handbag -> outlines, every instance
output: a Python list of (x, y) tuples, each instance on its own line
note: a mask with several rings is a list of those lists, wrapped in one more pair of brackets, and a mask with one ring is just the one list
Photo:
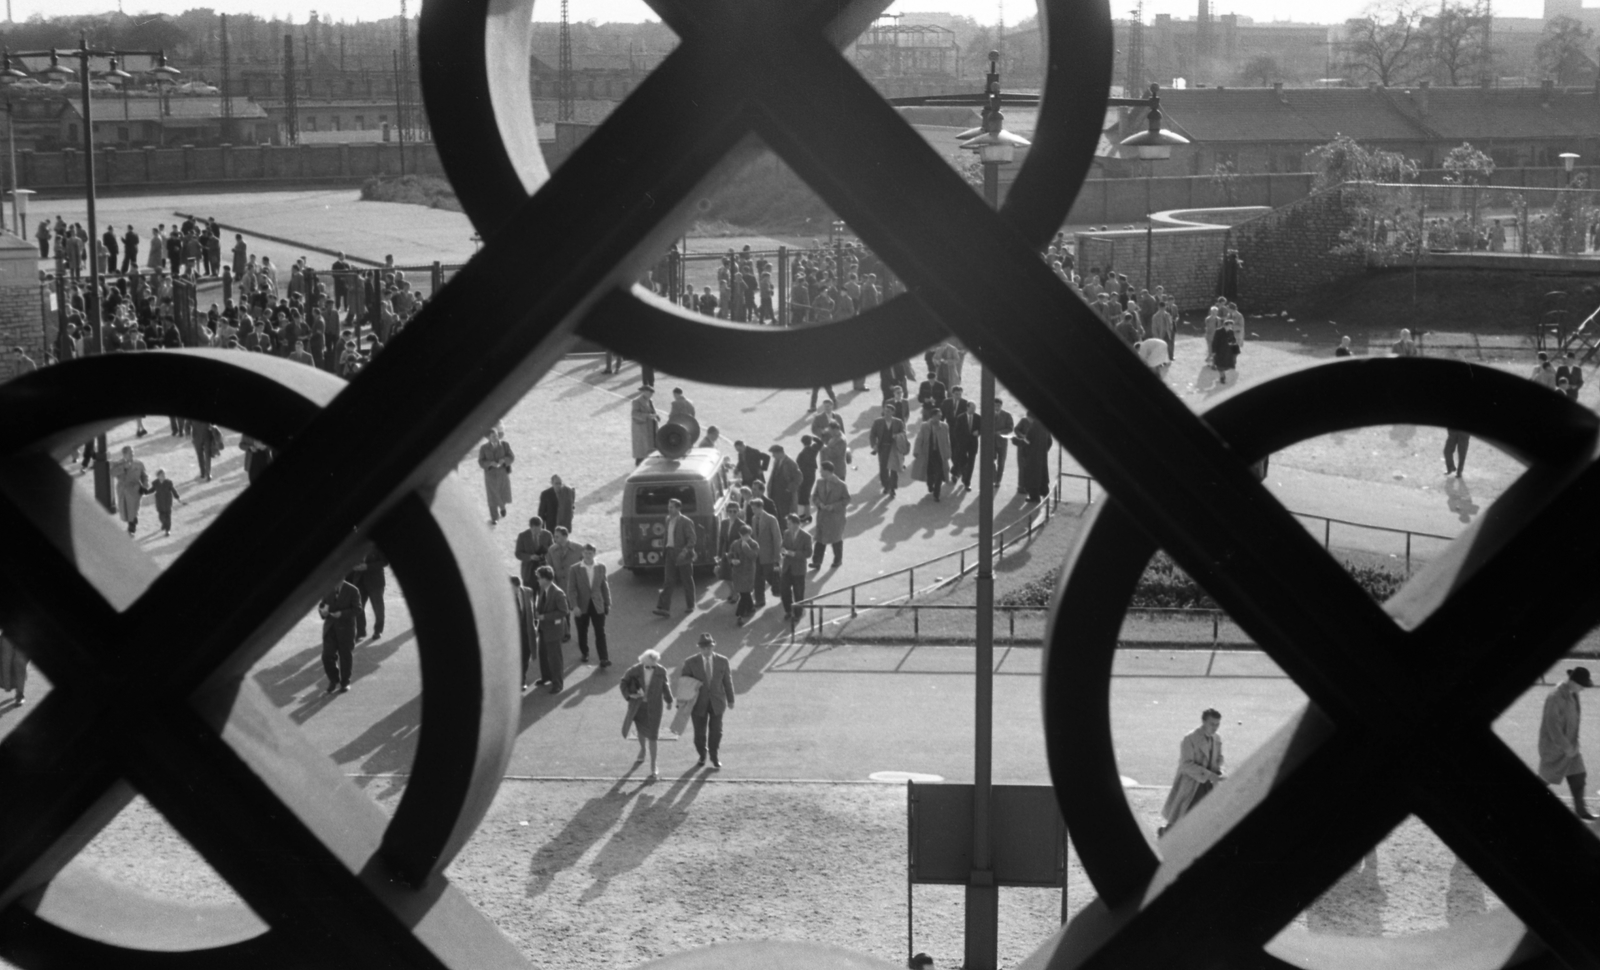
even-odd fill
[(719, 580), (728, 581), (731, 577), (731, 566), (727, 556), (722, 556), (717, 559), (714, 568), (714, 575)]

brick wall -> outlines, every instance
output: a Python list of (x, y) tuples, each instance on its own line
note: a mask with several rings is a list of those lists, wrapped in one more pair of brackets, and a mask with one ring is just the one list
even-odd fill
[(1340, 233), (1352, 224), (1352, 216), (1345, 203), (1344, 189), (1336, 187), (1232, 228), (1230, 244), (1238, 250), (1242, 264), (1237, 292), (1242, 309), (1264, 312), (1277, 310), (1309, 289), (1366, 272), (1364, 255), (1334, 255)]
[(1206, 307), (1220, 292), (1222, 261), (1227, 247), (1237, 248), (1243, 264), (1238, 285), (1239, 304), (1247, 311), (1275, 311), (1306, 290), (1366, 272), (1363, 255), (1333, 255), (1341, 231), (1352, 223), (1341, 189), (1336, 189), (1314, 195), (1232, 226), (1157, 228), (1149, 237), (1151, 277), (1146, 281), (1146, 233), (1142, 230), (1078, 233), (1079, 272), (1098, 266), (1124, 274), (1135, 288), (1162, 284), (1185, 311)]
[[(398, 143), (364, 143), (349, 145), (329, 143), (294, 146), (226, 146), (151, 148), (132, 151), (110, 148), (96, 150), (96, 185), (101, 188), (199, 181), (248, 181), (258, 179), (358, 180), (375, 175), (398, 175), (401, 170), (401, 149)], [(82, 153), (70, 148), (61, 152), (18, 152), (18, 183), (38, 191), (82, 189), (85, 168)], [(444, 175), (435, 146), (426, 142), (405, 144), (405, 172), (419, 174)]]
[(49, 340), (54, 336), (53, 320), (50, 330), (46, 331), (41, 305), (40, 292), (38, 285), (0, 287), (0, 380), (8, 380), (16, 375), (12, 347), (21, 346), (37, 365), (44, 366), (46, 359), (45, 355)]
[(1151, 279), (1145, 280), (1147, 235), (1143, 230), (1087, 233), (1077, 234), (1078, 271), (1083, 274), (1096, 265), (1102, 270), (1110, 269), (1127, 276), (1134, 289), (1162, 285), (1184, 310), (1203, 308), (1215, 298), (1227, 231), (1226, 227), (1206, 226), (1156, 229), (1149, 237)]

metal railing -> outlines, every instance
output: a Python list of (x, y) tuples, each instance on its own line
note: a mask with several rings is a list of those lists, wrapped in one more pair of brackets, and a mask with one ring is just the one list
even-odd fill
[(1447, 543), (1453, 541), (1453, 537), (1400, 528), (1375, 525), (1290, 510), (1290, 514), (1300, 519), (1308, 519), (1323, 522), (1323, 536), (1325, 549), (1331, 550), (1331, 528), (1334, 524), (1371, 531), (1405, 536), (1404, 560), (1408, 577), (1412, 569), (1413, 545), (1414, 538), (1442, 541)]
[[(828, 608), (848, 609), (850, 616), (855, 617), (862, 608), (878, 608), (913, 599), (920, 592), (926, 592), (955, 581), (977, 567), (976, 556), (969, 565), (968, 554), (979, 548), (977, 542), (890, 572), (840, 588), (823, 591), (794, 605), (807, 610), (810, 617), (810, 628), (814, 633), (820, 626), (819, 616)], [(1052, 495), (1021, 519), (999, 530), (995, 538), (996, 562), (1004, 560), (1007, 545), (1028, 540), (1053, 517), (1058, 498)], [(863, 607), (859, 604), (859, 591), (865, 587), (894, 580), (905, 576), (906, 592), (881, 601), (874, 601)], [(945, 562), (956, 558), (958, 568), (956, 574), (939, 577), (925, 589), (919, 590), (916, 580), (917, 570), (927, 571), (933, 564)], [(849, 602), (820, 602), (825, 598), (847, 597)]]

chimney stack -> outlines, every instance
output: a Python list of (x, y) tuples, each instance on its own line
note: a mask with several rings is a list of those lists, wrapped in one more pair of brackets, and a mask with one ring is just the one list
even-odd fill
[(1545, 79), (1541, 81), (1542, 103), (1547, 105), (1553, 100), (1554, 82), (1552, 79)]
[(1284, 85), (1282, 81), (1273, 82), (1272, 86), (1275, 94), (1281, 102), (1283, 99), (1283, 89)]
[(1418, 89), (1415, 94), (1415, 98), (1421, 114), (1426, 116), (1429, 110), (1429, 102), (1431, 85), (1431, 81), (1427, 80), (1420, 80)]

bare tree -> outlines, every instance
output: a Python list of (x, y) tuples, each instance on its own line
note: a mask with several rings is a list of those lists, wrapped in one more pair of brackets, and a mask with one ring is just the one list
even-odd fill
[(1490, 17), (1479, 0), (1470, 6), (1466, 3), (1441, 0), (1438, 13), (1423, 18), (1422, 27), (1423, 52), (1438, 80), (1452, 86), (1458, 85), (1488, 62), (1490, 53), (1488, 47)]
[(1545, 25), (1543, 36), (1536, 49), (1540, 67), (1553, 77), (1561, 85), (1580, 83), (1580, 78), (1593, 65), (1586, 53), (1592, 43), (1593, 31), (1575, 18), (1558, 16), (1548, 20)]
[(1270, 55), (1260, 54), (1249, 59), (1240, 70), (1238, 76), (1239, 83), (1249, 86), (1265, 87), (1276, 81), (1284, 80), (1284, 73), (1278, 61)]
[(1342, 46), (1351, 68), (1360, 74), (1369, 76), (1386, 86), (1397, 83), (1411, 74), (1414, 64), (1422, 60), (1424, 43), (1420, 8), (1411, 0), (1380, 0), (1367, 7), (1362, 16), (1346, 21), (1346, 39)]

